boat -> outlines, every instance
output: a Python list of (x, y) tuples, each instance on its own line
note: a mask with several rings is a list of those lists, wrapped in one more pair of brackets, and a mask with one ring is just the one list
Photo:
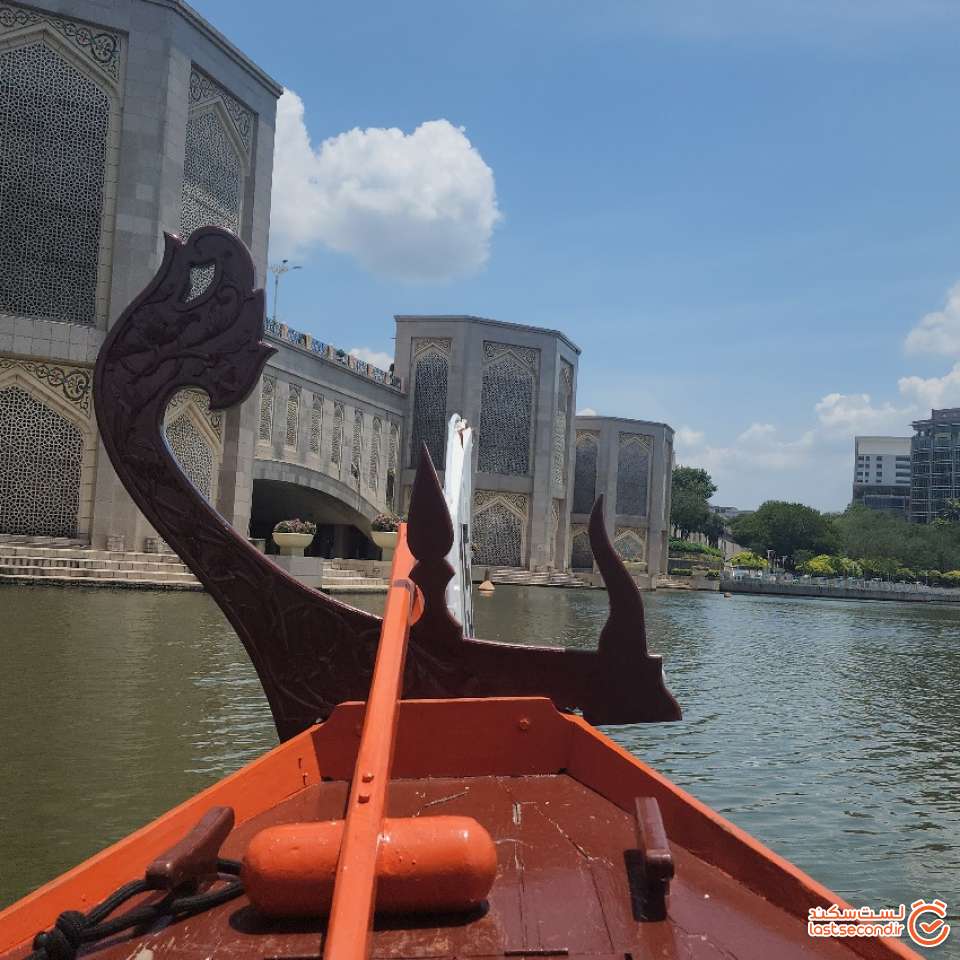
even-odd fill
[[(842, 916), (854, 908), (609, 739), (596, 725), (679, 721), (682, 712), (666, 686), (660, 658), (647, 652), (641, 593), (609, 542), (598, 501), (589, 523), (591, 545), (607, 588), (611, 610), (594, 651), (494, 643), (466, 636), (447, 603), (455, 536), (448, 503), (427, 450), (422, 448), (407, 520), (400, 530), (382, 619), (300, 585), (243, 539), (194, 489), (162, 438), (162, 411), (175, 392), (188, 386), (207, 390), (214, 410), (239, 404), (254, 390), (271, 349), (263, 341), (264, 302), (247, 248), (225, 229), (201, 228), (184, 241), (168, 235), (159, 273), (112, 327), (96, 364), (94, 401), (103, 441), (119, 477), (150, 522), (191, 568), (230, 620), (257, 670), (276, 723), (281, 745), (0, 913), (0, 960), (268, 958), (335, 960), (492, 957), (643, 958), (916, 958), (900, 940), (882, 937), (816, 938), (808, 934), (809, 915)], [(213, 275), (199, 295), (192, 277)]]

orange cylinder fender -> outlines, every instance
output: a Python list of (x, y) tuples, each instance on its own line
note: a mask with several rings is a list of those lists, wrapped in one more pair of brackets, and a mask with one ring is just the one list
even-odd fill
[[(456, 816), (385, 819), (378, 851), (376, 909), (385, 913), (462, 912), (476, 908), (484, 901), (493, 883), (497, 867), (496, 848), (487, 830), (473, 818)], [(257, 911), (270, 918), (316, 916), (328, 913), (332, 902), (334, 881), (344, 826), (343, 820), (284, 824), (266, 828), (251, 839), (245, 855), (241, 874), (246, 894)]]

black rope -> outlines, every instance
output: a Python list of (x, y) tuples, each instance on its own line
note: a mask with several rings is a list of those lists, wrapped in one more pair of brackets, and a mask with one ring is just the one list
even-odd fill
[(75, 960), (78, 949), (82, 946), (98, 942), (129, 928), (151, 924), (162, 919), (181, 919), (222, 904), (242, 894), (243, 888), (239, 875), (241, 866), (240, 862), (220, 858), (218, 862), (218, 873), (235, 878), (216, 889), (200, 894), (184, 894), (177, 896), (174, 890), (157, 902), (140, 905), (115, 918), (107, 920), (110, 915), (129, 899), (154, 888), (145, 880), (135, 880), (124, 885), (86, 914), (73, 910), (65, 911), (59, 915), (52, 929), (37, 934), (33, 942), (33, 952), (24, 960)]

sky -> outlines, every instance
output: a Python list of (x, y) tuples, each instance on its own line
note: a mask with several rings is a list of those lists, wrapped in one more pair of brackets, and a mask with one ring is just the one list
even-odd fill
[(393, 314), (470, 314), (561, 330), (579, 346), (578, 410), (666, 422), (677, 431), (677, 461), (709, 470), (720, 488), (713, 503), (753, 509), (768, 498), (800, 501), (828, 511), (843, 509), (851, 497), (854, 434), (910, 435), (910, 422), (936, 406), (960, 405), (960, 122), (957, 118), (959, 5), (952, 0), (591, 0), (408, 0), (404, 4), (283, 1), (270, 10), (246, 0), (193, 0), (195, 8), (286, 88), (279, 104), (269, 256), (301, 266), (281, 279), (279, 320), (384, 366), (393, 358)]

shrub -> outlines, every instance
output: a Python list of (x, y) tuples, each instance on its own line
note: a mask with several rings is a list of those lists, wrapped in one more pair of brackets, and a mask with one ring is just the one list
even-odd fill
[(943, 573), (940, 578), (941, 585), (948, 587), (960, 587), (960, 570), (951, 570)]
[(699, 554), (720, 557), (723, 555), (721, 550), (702, 544), (671, 537), (669, 541), (669, 549), (671, 553), (680, 554)]
[(716, 570), (708, 570), (705, 574), (706, 579), (715, 580), (721, 579), (721, 575), (720, 571)]
[(399, 528), (400, 523), (405, 519), (401, 516), (392, 514), (379, 514), (372, 522), (371, 526), (373, 531), (382, 532), (396, 532)]
[(761, 570), (767, 568), (767, 563), (765, 559), (750, 551), (741, 551), (730, 558), (730, 564), (735, 567), (743, 569)]
[(283, 520), (274, 526), (274, 533), (282, 533), (315, 534), (317, 527), (315, 523), (298, 519)]
[(693, 575), (693, 570), (687, 567), (685, 568), (677, 568), (671, 571), (670, 572), (670, 576), (683, 577), (689, 577)]
[(858, 562), (849, 558), (824, 554), (821, 554), (811, 558), (800, 565), (800, 571), (814, 577), (833, 577), (837, 576), (850, 577), (863, 577), (864, 570)]

